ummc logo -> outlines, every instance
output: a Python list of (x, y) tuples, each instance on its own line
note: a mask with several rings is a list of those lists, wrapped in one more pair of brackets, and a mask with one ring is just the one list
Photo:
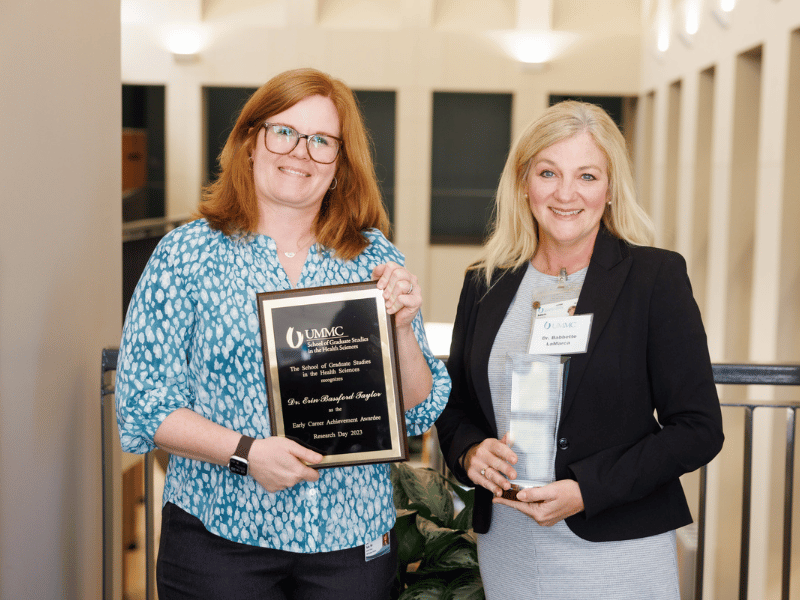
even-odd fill
[(343, 326), (336, 326), (336, 327), (316, 329), (307, 329), (302, 332), (296, 331), (293, 327), (289, 327), (287, 331), (286, 338), (287, 344), (292, 348), (297, 349), (303, 344), (304, 340), (320, 339), (338, 337), (344, 337)]
[[(287, 331), (286, 338), (287, 343), (290, 347), (295, 349), (299, 348), (302, 344), (304, 340), (303, 334), (300, 332), (295, 332), (294, 328), (290, 327)], [(293, 338), (295, 333), (297, 333), (297, 339), (296, 343), (293, 342)]]

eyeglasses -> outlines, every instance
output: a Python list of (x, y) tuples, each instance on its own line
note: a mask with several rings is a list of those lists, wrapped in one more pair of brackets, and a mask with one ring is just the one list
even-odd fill
[(292, 127), (266, 122), (262, 125), (265, 129), (265, 145), (268, 151), (283, 155), (288, 154), (296, 148), (301, 138), (305, 138), (308, 154), (313, 161), (322, 164), (329, 164), (335, 161), (342, 145), (342, 140), (334, 136), (323, 134), (301, 134)]

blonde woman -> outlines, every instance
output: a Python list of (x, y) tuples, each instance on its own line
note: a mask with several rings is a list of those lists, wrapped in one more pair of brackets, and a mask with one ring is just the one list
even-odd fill
[[(674, 531), (692, 520), (678, 477), (709, 462), (723, 444), (720, 410), (699, 310), (693, 299), (684, 260), (676, 253), (650, 247), (653, 226), (635, 199), (630, 166), (623, 137), (609, 116), (597, 106), (569, 101), (551, 107), (525, 130), (510, 152), (497, 193), (495, 226), (480, 262), (467, 272), (459, 303), (448, 366), (453, 382), (451, 397), (436, 426), (448, 466), (463, 483), (477, 488), (474, 521), (482, 576), (488, 598), (679, 600)], [(559, 355), (534, 345), (538, 320), (545, 324), (569, 323), (586, 344)], [(516, 479), (528, 481), (515, 495), (509, 492)], [(530, 375), (537, 369), (557, 376), (543, 380)], [(521, 407), (536, 406), (526, 414)]]

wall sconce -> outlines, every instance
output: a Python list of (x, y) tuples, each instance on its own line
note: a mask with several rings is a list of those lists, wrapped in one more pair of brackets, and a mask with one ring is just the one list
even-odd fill
[(182, 27), (169, 32), (166, 37), (166, 45), (172, 54), (176, 63), (183, 64), (190, 64), (197, 63), (200, 58), (199, 52), (203, 44), (203, 36), (197, 28), (191, 27)]
[(657, 13), (651, 27), (651, 33), (654, 44), (652, 52), (660, 63), (663, 59), (665, 53), (670, 49), (673, 24), (673, 18), (668, 6), (667, 2), (661, 1), (658, 5)]
[(541, 71), (554, 58), (562, 53), (577, 39), (578, 35), (565, 32), (537, 31), (533, 30), (504, 30), (500, 31), (487, 32), (487, 36), (498, 45), (510, 57), (519, 63), (525, 71)]
[(736, 0), (719, 0), (717, 6), (713, 8), (711, 12), (717, 22), (724, 28), (728, 28), (730, 24), (730, 16), (734, 8), (735, 8)]
[(699, 31), (700, 19), (700, 0), (685, 0), (682, 7), (683, 17), (683, 27), (678, 31), (678, 36), (687, 47), (691, 47), (694, 39), (694, 35)]

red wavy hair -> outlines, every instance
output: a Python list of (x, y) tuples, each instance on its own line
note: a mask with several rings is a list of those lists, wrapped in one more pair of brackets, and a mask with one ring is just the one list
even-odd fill
[(388, 235), (389, 223), (376, 179), (369, 140), (357, 102), (350, 88), (341, 81), (315, 69), (305, 68), (284, 72), (272, 78), (252, 95), (243, 108), (219, 157), (220, 173), (216, 180), (204, 188), (198, 211), (209, 223), (211, 227), (228, 235), (255, 233), (259, 218), (250, 158), (261, 124), (273, 116), (288, 109), (307, 97), (317, 95), (329, 98), (336, 107), (340, 121), (343, 143), (337, 161), (336, 172), (337, 186), (326, 193), (313, 227), (313, 232), (318, 242), (332, 249), (337, 257), (347, 260), (355, 258), (369, 244), (362, 231), (373, 227)]

